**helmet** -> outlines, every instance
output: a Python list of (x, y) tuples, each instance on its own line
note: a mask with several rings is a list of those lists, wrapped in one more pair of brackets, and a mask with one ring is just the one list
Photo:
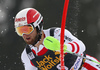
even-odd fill
[(36, 9), (32, 8), (27, 8), (25, 9), (24, 9), (17, 13), (16, 17), (15, 18), (15, 28), (17, 28), (17, 27), (26, 25), (31, 24), (34, 26), (32, 27), (37, 27), (40, 32), (43, 28), (42, 21), (43, 21), (43, 17), (42, 16)]

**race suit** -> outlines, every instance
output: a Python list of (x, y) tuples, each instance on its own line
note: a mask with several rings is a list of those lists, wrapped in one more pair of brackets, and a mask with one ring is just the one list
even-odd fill
[[(32, 46), (34, 45), (27, 45), (23, 52), (22, 53), (21, 58), (25, 68), (25, 70), (59, 70), (61, 69), (60, 60), (60, 52), (54, 51), (52, 51), (46, 48), (45, 47), (42, 43), (39, 47), (39, 50), (37, 50), (37, 47)], [(100, 70), (99, 67), (100, 69), (100, 65), (99, 65), (95, 63), (85, 59), (72, 54), (66, 52), (65, 54), (64, 52), (64, 58), (65, 70)], [(78, 39), (74, 36), (67, 30), (65, 28), (64, 43), (67, 47), (67, 51), (68, 50), (72, 52), (76, 53), (85, 57), (87, 57), (96, 61), (97, 61), (96, 59), (88, 55), (87, 55), (84, 53), (86, 49), (84, 43), (80, 40)], [(61, 29), (62, 28), (48, 28), (50, 29), (43, 30), (44, 34), (44, 37), (51, 36), (52, 36), (60, 41)]]

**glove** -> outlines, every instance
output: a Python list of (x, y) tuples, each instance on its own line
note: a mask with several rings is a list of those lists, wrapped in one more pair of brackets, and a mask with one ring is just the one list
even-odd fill
[[(55, 38), (51, 36), (49, 36), (45, 38), (43, 42), (45, 47), (50, 50), (56, 51), (60, 51), (60, 42)], [(67, 47), (64, 43), (64, 54), (66, 51)]]

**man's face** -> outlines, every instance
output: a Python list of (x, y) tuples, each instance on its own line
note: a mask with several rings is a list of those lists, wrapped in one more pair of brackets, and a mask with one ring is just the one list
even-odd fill
[(23, 34), (23, 36), (22, 36), (24, 40), (27, 44), (33, 44), (37, 41), (38, 37), (38, 35), (36, 29), (37, 28), (35, 28), (32, 33), (31, 33), (27, 35), (28, 34)]

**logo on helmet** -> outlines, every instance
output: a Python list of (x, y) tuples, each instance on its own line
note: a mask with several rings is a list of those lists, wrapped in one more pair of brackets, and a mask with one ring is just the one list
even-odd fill
[(23, 17), (21, 18), (16, 18), (15, 21), (16, 22), (26, 21), (24, 20), (27, 18)]

